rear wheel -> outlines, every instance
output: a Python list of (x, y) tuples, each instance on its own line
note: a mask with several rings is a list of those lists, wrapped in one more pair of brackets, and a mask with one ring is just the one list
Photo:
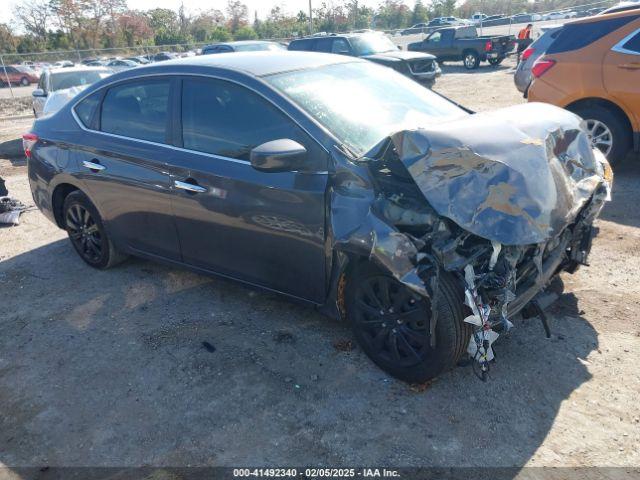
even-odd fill
[(570, 109), (585, 120), (588, 135), (593, 147), (599, 149), (607, 158), (612, 165), (619, 164), (628, 154), (632, 146), (632, 135), (629, 127), (624, 118), (621, 118), (620, 114), (600, 105), (585, 105)]
[(24, 77), (22, 77), (20, 82), (22, 86), (29, 86), (31, 82), (30, 82), (28, 78)]
[(436, 339), (435, 349), (430, 345), (431, 299), (422, 297), (389, 275), (382, 272), (372, 264), (368, 263), (357, 266), (351, 275), (345, 292), (347, 315), (357, 341), (366, 354), (382, 369), (401, 380), (413, 383), (424, 382), (453, 367), (464, 354), (472, 331), (463, 321), (462, 301), (463, 295), (460, 289), (446, 273), (441, 274), (437, 307), (438, 316), (435, 333)]
[(463, 62), (466, 69), (470, 70), (478, 68), (480, 63), (480, 59), (477, 53), (473, 51), (466, 51), (463, 55)]
[(65, 198), (63, 209), (65, 229), (75, 250), (86, 263), (95, 268), (104, 269), (112, 267), (126, 258), (115, 249), (105, 230), (102, 220), (96, 208), (86, 196), (81, 191), (74, 191)]

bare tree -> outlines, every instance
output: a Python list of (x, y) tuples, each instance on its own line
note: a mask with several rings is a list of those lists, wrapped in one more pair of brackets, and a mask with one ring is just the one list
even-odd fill
[(51, 12), (47, 0), (25, 0), (17, 4), (14, 9), (14, 16), (20, 24), (24, 27), (25, 31), (31, 34), (42, 44), (46, 43), (47, 37), (47, 28), (50, 22)]

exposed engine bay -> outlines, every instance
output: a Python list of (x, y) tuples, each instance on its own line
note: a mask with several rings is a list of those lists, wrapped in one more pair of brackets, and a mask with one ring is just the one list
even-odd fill
[[(529, 316), (540, 316), (548, 333), (546, 320), (535, 299), (555, 276), (563, 270), (573, 272), (581, 265), (587, 265), (592, 240), (596, 232), (593, 222), (610, 195), (612, 176), (610, 167), (601, 153), (593, 150), (577, 116), (560, 109), (541, 104), (529, 104), (476, 115), (424, 129), (398, 132), (383, 141), (357, 162), (368, 171), (368, 178), (354, 179), (347, 175), (333, 191), (333, 229), (337, 248), (354, 251), (368, 250), (368, 255), (398, 280), (437, 304), (439, 272), (446, 271), (455, 276), (465, 292), (461, 300), (469, 309), (464, 321), (474, 328), (467, 350), (480, 377), (485, 379), (494, 354), (491, 346), (498, 336), (512, 327), (511, 318), (524, 309), (534, 310)], [(358, 197), (362, 209), (347, 212), (342, 207), (341, 196)], [(434, 343), (438, 312), (433, 308), (430, 324), (430, 342)]]

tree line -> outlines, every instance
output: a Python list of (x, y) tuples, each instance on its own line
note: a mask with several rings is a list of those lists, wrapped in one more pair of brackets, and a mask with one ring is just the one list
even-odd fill
[[(182, 5), (178, 10), (159, 8), (142, 11), (128, 8), (126, 0), (22, 0), (14, 7), (12, 24), (0, 23), (0, 53), (23, 53), (49, 51), (171, 45), (265, 38), (282, 39), (306, 35), (310, 29), (308, 12), (300, 10), (296, 15), (286, 12), (279, 6), (274, 6), (266, 18), (260, 20), (255, 12), (251, 15), (246, 5), (239, 0), (228, 0), (225, 10), (209, 9), (189, 14)], [(435, 17), (456, 15), (467, 17), (478, 11), (488, 14), (500, 13), (509, 15), (526, 11), (544, 11), (579, 4), (580, 0), (467, 0), (457, 7), (456, 0), (416, 0), (411, 8), (402, 0), (382, 0), (376, 8), (365, 6), (357, 0), (339, 0), (328, 3), (315, 0), (317, 7), (313, 9), (311, 31), (316, 32), (339, 32), (369, 28), (388, 30), (403, 28)]]

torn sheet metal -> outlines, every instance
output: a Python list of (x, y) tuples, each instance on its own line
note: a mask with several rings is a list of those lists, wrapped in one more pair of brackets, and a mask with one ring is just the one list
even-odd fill
[(604, 172), (601, 158), (597, 159), (576, 115), (561, 109), (543, 104), (527, 104), (479, 114), (413, 131), (398, 132), (390, 137), (400, 160), (405, 166), (428, 202), (437, 212), (473, 234), (506, 245), (538, 244), (548, 240), (573, 221), (602, 181)]

